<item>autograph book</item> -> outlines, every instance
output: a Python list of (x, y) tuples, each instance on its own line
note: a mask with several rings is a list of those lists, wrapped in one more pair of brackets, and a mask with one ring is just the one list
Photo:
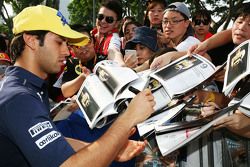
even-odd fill
[(224, 94), (227, 95), (231, 94), (232, 91), (238, 82), (250, 74), (250, 69), (249, 52), (249, 44), (250, 40), (247, 40), (239, 45), (231, 52), (230, 52), (228, 56), (226, 69), (224, 81), (223, 90)]
[[(96, 65), (94, 69), (94, 73), (90, 74), (85, 80), (82, 85), (77, 95), (77, 99), (76, 100), (79, 106), (85, 117), (90, 128), (98, 127), (102, 127), (106, 124), (108, 119), (107, 117), (119, 113), (118, 107), (126, 104), (126, 102), (122, 103), (122, 100), (134, 97), (135, 95), (130, 92), (123, 96), (118, 95), (128, 86), (127, 85), (132, 82), (139, 78), (137, 74), (131, 69), (126, 67), (120, 67), (117, 63), (113, 61), (108, 60), (100, 62)], [(117, 97), (119, 96), (119, 100)]]

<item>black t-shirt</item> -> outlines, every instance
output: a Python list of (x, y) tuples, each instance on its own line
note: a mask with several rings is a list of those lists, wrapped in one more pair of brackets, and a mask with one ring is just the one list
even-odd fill
[(227, 57), (229, 53), (233, 50), (235, 46), (233, 42), (231, 42), (229, 43), (224, 45), (208, 51), (208, 53), (210, 56), (212, 60), (212, 63), (216, 66), (221, 65), (225, 62), (227, 61)]
[[(72, 57), (68, 57), (66, 60), (66, 67), (65, 67), (63, 76), (62, 81), (64, 83), (72, 80), (78, 77), (81, 73), (81, 71), (79, 59)], [(95, 63), (94, 65), (94, 59), (96, 58), (94, 58), (92, 59), (86, 63), (81, 65), (87, 67), (88, 69), (92, 71), (94, 67)]]
[[(231, 42), (229, 43), (224, 45), (208, 51), (207, 53), (209, 54), (212, 60), (212, 63), (216, 66), (222, 65), (223, 63), (227, 61), (228, 54), (233, 50), (235, 46), (233, 42)], [(215, 81), (217, 86), (218, 86), (220, 93), (222, 90), (223, 86), (223, 82), (221, 82)]]

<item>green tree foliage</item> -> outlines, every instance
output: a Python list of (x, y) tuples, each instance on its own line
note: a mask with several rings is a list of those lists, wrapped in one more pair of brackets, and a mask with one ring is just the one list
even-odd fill
[[(68, 8), (70, 15), (70, 24), (92, 24), (93, 20), (93, 0), (74, 0), (69, 4)], [(96, 2), (98, 1), (96, 0), (95, 11), (97, 11), (100, 5), (100, 2)]]
[[(4, 0), (0, 0), (0, 6), (1, 12), (0, 14), (3, 21), (3, 23), (0, 27), (1, 32), (6, 32), (10, 35), (11, 35), (12, 23), (12, 17), (9, 16), (8, 12), (5, 7), (4, 2), (7, 4), (11, 5), (14, 12), (14, 13), (18, 13), (24, 9), (25, 7), (38, 5), (43, 3), (44, 4), (48, 6), (55, 7), (53, 8), (58, 8), (59, 4), (59, 0)], [(6, 13), (6, 15), (3, 14)]]
[[(217, 32), (218, 28), (224, 23), (223, 29), (226, 29), (235, 12), (236, 12), (239, 7), (245, 1), (243, 0), (168, 0), (168, 3), (177, 2), (184, 2), (190, 7), (191, 13), (195, 12), (195, 10), (200, 9), (205, 9), (209, 11), (215, 20), (213, 20), (212, 28), (214, 32)], [(93, 4), (91, 0), (73, 0), (69, 7), (70, 11), (70, 18), (72, 23), (93, 23), (93, 10), (92, 8)], [(135, 16), (139, 22), (143, 23), (144, 13), (144, 12), (146, 8), (146, 1), (148, 0), (122, 0), (123, 8), (124, 12), (124, 16)], [(95, 9), (97, 14), (98, 7), (100, 4), (99, 0), (96, 4)]]
[[(212, 27), (214, 32), (217, 32), (217, 30), (222, 24), (224, 29), (226, 29), (230, 21), (239, 7), (245, 0), (168, 0), (169, 4), (176, 1), (181, 1), (186, 3), (190, 8), (192, 14), (196, 9), (207, 9), (215, 19), (213, 22)], [(70, 23), (73, 24), (89, 24), (94, 25), (95, 20), (95, 16), (97, 13), (100, 6), (102, 0), (73, 0), (68, 7), (70, 15)], [(8, 14), (6, 15), (2, 14), (7, 12), (5, 5), (4, 7), (4, 2), (11, 5), (15, 13), (19, 13), (22, 9), (28, 6), (37, 5), (41, 3), (51, 7), (58, 8), (59, 0), (0, 0), (0, 7), (1, 11), (0, 12), (1, 20), (3, 20), (3, 24), (0, 27), (1, 31), (7, 29), (11, 33), (12, 22), (12, 18)], [(144, 14), (146, 7), (146, 0), (122, 0), (124, 15), (122, 16), (135, 16), (138, 21), (142, 23), (143, 22)], [(92, 9), (94, 5), (94, 10)]]

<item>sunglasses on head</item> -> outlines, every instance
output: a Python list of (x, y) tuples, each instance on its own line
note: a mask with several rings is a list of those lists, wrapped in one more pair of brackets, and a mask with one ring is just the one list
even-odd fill
[(199, 24), (203, 23), (203, 25), (208, 25), (209, 24), (209, 20), (205, 19), (203, 20), (199, 19), (195, 19), (194, 21), (195, 25), (201, 25)]
[(98, 14), (97, 17), (98, 20), (101, 21), (105, 18), (105, 21), (110, 24), (114, 22), (115, 21), (113, 17), (111, 16), (106, 16), (102, 14)]

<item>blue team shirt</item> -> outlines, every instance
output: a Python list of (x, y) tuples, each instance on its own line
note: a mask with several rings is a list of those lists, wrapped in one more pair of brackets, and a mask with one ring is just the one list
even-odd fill
[(14, 66), (8, 68), (6, 71), (5, 77), (0, 83), (0, 156), (1, 154), (0, 162), (0, 166), (15, 166), (22, 167), (26, 166), (47, 167), (54, 167), (59, 166), (74, 153), (72, 148), (57, 129), (49, 117), (49, 106), (46, 82), (40, 78), (24, 69), (19, 67)]

